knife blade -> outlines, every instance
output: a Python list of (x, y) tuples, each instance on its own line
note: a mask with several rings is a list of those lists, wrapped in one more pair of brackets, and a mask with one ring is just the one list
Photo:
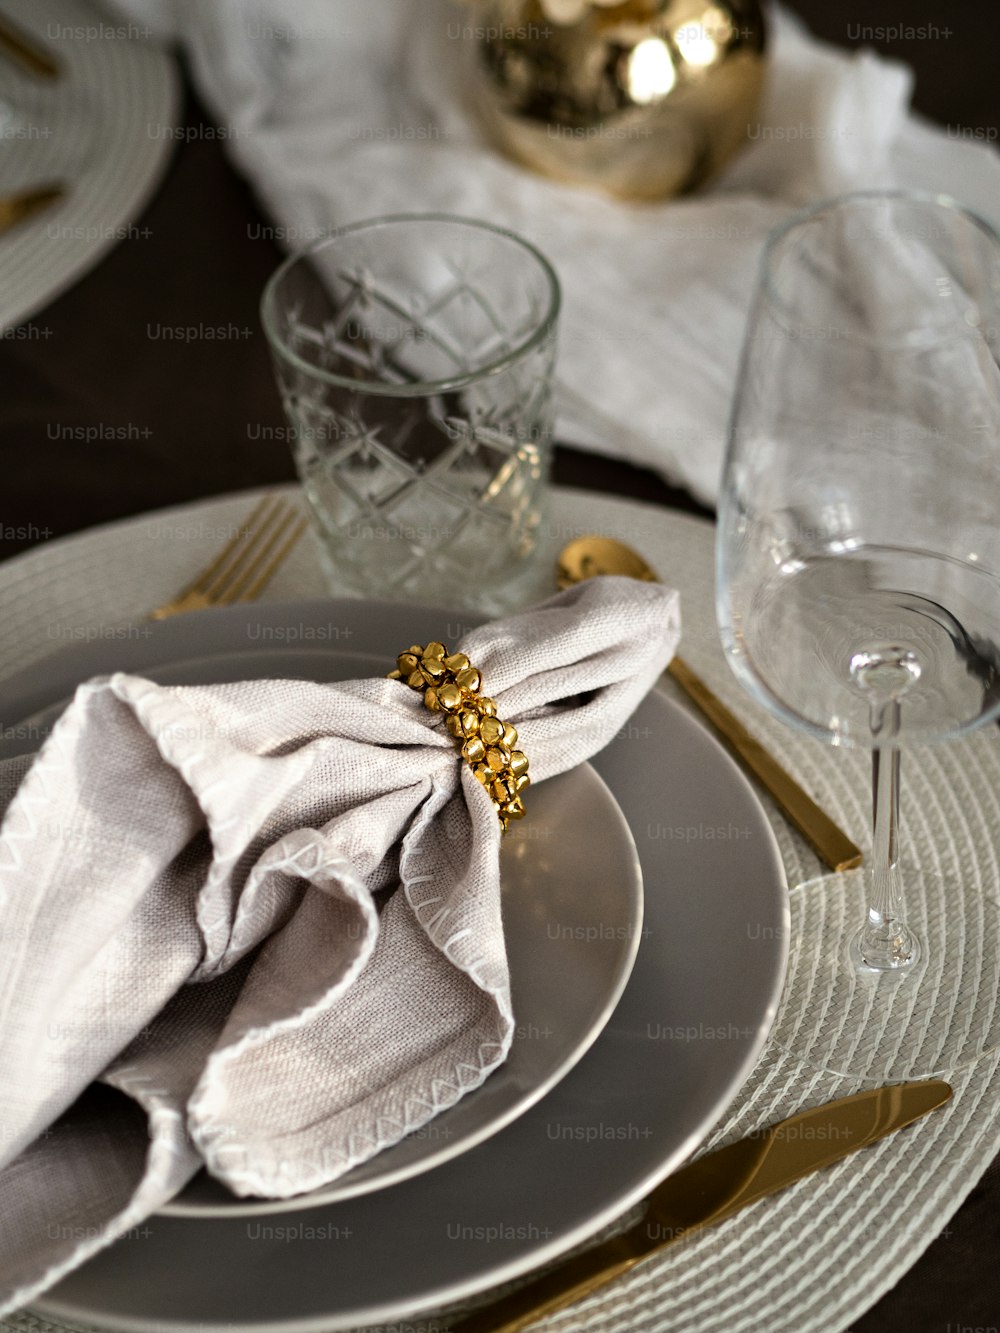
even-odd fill
[(560, 1310), (695, 1231), (715, 1223), (921, 1118), (949, 1100), (953, 1092), (946, 1082), (933, 1079), (864, 1091), (795, 1115), (700, 1158), (672, 1174), (647, 1196), (645, 1215), (627, 1231), (569, 1259), (505, 1297), (449, 1326), (452, 1333), (518, 1333), (536, 1320)]

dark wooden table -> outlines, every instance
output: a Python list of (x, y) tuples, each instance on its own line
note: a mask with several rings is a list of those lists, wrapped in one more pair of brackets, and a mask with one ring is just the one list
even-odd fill
[[(268, 441), (268, 428), (284, 425), (257, 317), (258, 293), (281, 257), (249, 190), (228, 166), (219, 140), (199, 132), (204, 114), (189, 91), (185, 113), (190, 132), (139, 227), (84, 278), (30, 322), (35, 334), (0, 341), (0, 432), (4, 466), (0, 486), (0, 557), (101, 522), (229, 491), (293, 479), (292, 461), (280, 436)], [(945, 125), (996, 134), (1000, 104), (996, 92), (997, 0), (934, 5), (928, 0), (860, 0), (851, 8), (835, 0), (796, 0), (794, 6), (820, 35), (843, 45), (868, 45), (912, 64), (917, 72), (916, 107)], [(1000, 1172), (995, 1163), (950, 1224), (898, 1286), (852, 1327), (857, 1333), (997, 1333), (1000, 1313)], [(668, 487), (654, 474), (571, 449), (558, 449), (555, 481), (705, 513), (687, 493)], [(164, 339), (156, 330), (232, 326), (228, 339)], [(98, 427), (99, 438), (83, 443), (63, 427)]]

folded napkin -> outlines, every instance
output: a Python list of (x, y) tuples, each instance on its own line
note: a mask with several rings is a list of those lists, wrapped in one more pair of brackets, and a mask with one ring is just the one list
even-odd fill
[(474, 106), (474, 6), (409, 0), (211, 0), (114, 0), (123, 11), (184, 43), (200, 93), (227, 129), (226, 147), (277, 225), (264, 232), (293, 249), (334, 226), (385, 213), (439, 210), (492, 220), (526, 235), (554, 262), (564, 289), (557, 382), (558, 437), (654, 468), (711, 504), (718, 493), (729, 409), (759, 255), (766, 232), (805, 202), (850, 190), (897, 185), (951, 193), (995, 220), (1000, 214), (1000, 158), (992, 148), (958, 139), (906, 116), (912, 79), (906, 67), (866, 51), (849, 53), (813, 40), (786, 12), (771, 8), (770, 70), (759, 122), (749, 127), (747, 147), (714, 185), (694, 197), (657, 204), (629, 205), (539, 177), (505, 159), (483, 135)]
[[(4, 942), (0, 972), (0, 1314), (17, 1307), (172, 1198), (203, 1163), (235, 1193), (285, 1197), (322, 1185), (425, 1123), (483, 1081), (507, 1057), (514, 1023), (501, 921), (498, 816), (442, 723), (405, 684), (381, 678), (329, 685), (279, 680), (181, 689), (118, 673), (81, 686), (37, 757), (0, 765), (0, 937)], [(601, 749), (622, 726), (673, 653), (680, 630), (677, 595), (659, 586), (605, 577), (564, 592), (538, 607), (471, 632), (462, 642), (504, 720), (516, 724), (536, 781), (570, 769)]]

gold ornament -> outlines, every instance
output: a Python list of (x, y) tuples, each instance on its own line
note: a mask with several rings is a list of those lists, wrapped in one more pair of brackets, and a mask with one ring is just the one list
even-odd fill
[(447, 713), (446, 727), (456, 741), (460, 753), (490, 796), (505, 833), (511, 820), (523, 818), (526, 812), (520, 795), (530, 783), (527, 755), (515, 748), (518, 737), (515, 727), (498, 719), (495, 701), (479, 693), (482, 683), (480, 672), (474, 668), (463, 653), (450, 654), (442, 643), (435, 640), (424, 647), (413, 645), (397, 657), (397, 668), (388, 675), (422, 693), (424, 705), (429, 711)]
[(477, 44), (480, 102), (487, 126), (500, 147), (511, 157), (546, 176), (635, 200), (653, 200), (692, 190), (709, 178), (752, 135), (764, 77), (765, 22), (758, 0), (633, 0), (610, 5), (578, 4), (553, 7), (538, 0), (481, 0)]

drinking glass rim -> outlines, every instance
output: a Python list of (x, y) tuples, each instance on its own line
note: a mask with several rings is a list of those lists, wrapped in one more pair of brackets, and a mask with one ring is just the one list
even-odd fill
[[(773, 256), (778, 246), (791, 232), (821, 214), (853, 203), (897, 200), (909, 202), (934, 205), (965, 218), (994, 244), (1000, 255), (1000, 232), (981, 215), (952, 196), (942, 192), (900, 188), (887, 188), (852, 191), (823, 198), (799, 209), (770, 231), (766, 237), (760, 261), (758, 285), (769, 303), (789, 319), (795, 319), (795, 311), (778, 292), (773, 281)], [(883, 338), (870, 338), (861, 332), (851, 336), (875, 344), (884, 344)], [(946, 341), (956, 336), (953, 330), (932, 341)]]
[[(286, 256), (265, 284), (260, 301), (261, 324), (272, 350), (292, 366), (320, 382), (360, 393), (390, 397), (411, 398), (452, 391), (499, 372), (522, 358), (545, 340), (554, 328), (561, 306), (561, 286), (552, 264), (534, 244), (510, 229), (458, 214), (428, 212), (381, 215), (339, 227)], [(423, 380), (415, 384), (392, 384), (384, 381), (351, 378), (311, 365), (285, 344), (275, 325), (272, 310), (278, 285), (293, 265), (319, 251), (337, 239), (354, 232), (404, 222), (441, 222), (454, 223), (492, 233), (512, 241), (537, 261), (547, 281), (549, 292), (548, 307), (536, 328), (514, 348), (476, 370), (437, 380)]]

